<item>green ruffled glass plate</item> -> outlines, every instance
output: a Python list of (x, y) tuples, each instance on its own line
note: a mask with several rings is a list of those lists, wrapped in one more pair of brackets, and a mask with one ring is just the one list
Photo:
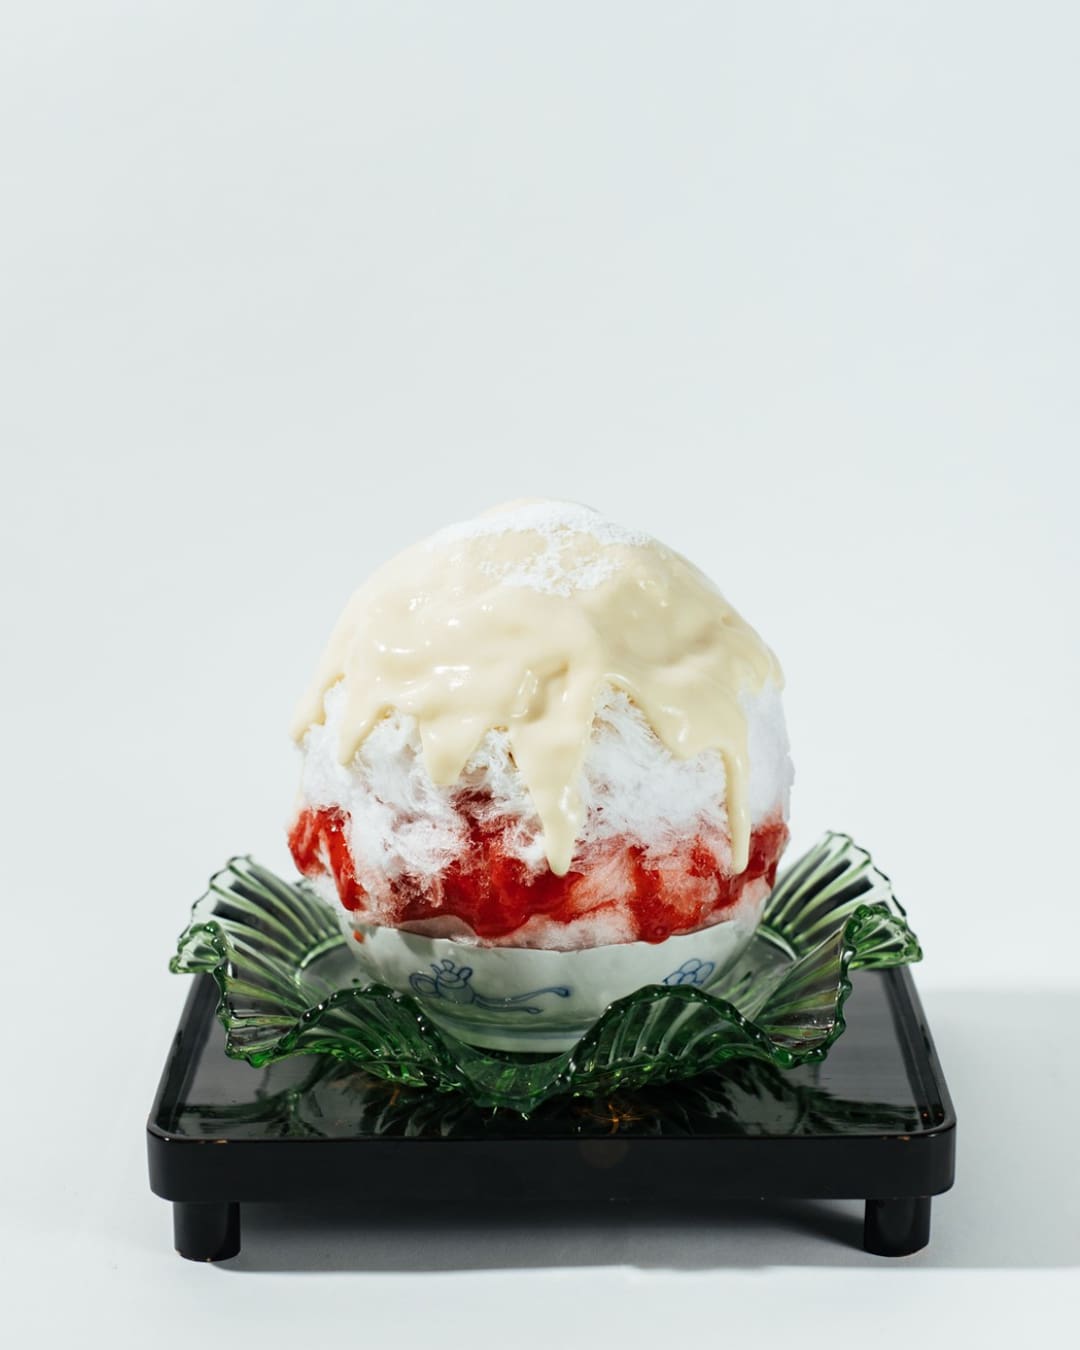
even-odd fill
[(231, 859), (196, 905), (170, 966), (174, 972), (210, 974), (220, 990), (218, 1015), (226, 1031), (226, 1052), (257, 1067), (297, 1054), (327, 1055), (394, 1085), (463, 1094), (475, 1107), (504, 1107), (526, 1114), (561, 1093), (590, 1097), (693, 1077), (733, 1060), (760, 1060), (782, 1070), (821, 1060), (842, 1032), (852, 969), (896, 966), (921, 960), (921, 950), (887, 878), (849, 837), (831, 832), (780, 877), (749, 947), (706, 991), (690, 986), (649, 985), (612, 1004), (571, 1050), (545, 1055), (500, 1052), (468, 1046), (432, 1023), (417, 1000), (379, 985), (362, 985), (335, 914), (305, 883), (285, 881), (246, 857)]

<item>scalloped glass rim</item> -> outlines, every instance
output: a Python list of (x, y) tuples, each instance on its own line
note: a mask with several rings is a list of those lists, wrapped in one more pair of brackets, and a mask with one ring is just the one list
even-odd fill
[(298, 1054), (326, 1054), (393, 1084), (464, 1093), (475, 1105), (527, 1112), (557, 1094), (594, 1095), (693, 1077), (733, 1059), (759, 1059), (783, 1070), (821, 1060), (845, 1028), (843, 1011), (854, 969), (888, 967), (921, 960), (922, 952), (886, 877), (848, 836), (831, 832), (778, 879), (750, 945), (705, 991), (691, 986), (649, 985), (612, 1004), (570, 1050), (544, 1055), (483, 1050), (466, 1045), (426, 1017), (421, 1001), (379, 985), (360, 986), (335, 913), (303, 882), (286, 882), (246, 857), (236, 857), (211, 879), (169, 966), (176, 973), (209, 973), (219, 988), (218, 1016), (226, 1031), (226, 1053), (257, 1066)]

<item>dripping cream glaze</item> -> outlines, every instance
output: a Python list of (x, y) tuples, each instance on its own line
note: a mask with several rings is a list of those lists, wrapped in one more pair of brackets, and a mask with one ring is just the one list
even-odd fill
[(455, 784), (482, 739), (492, 729), (503, 729), (542, 826), (546, 860), (556, 877), (567, 874), (585, 813), (578, 786), (599, 698), (605, 687), (621, 690), (634, 702), (671, 755), (684, 760), (711, 749), (723, 756), (733, 873), (746, 869), (750, 853), (747, 724), (740, 697), (783, 682), (774, 654), (701, 572), (678, 554), (646, 535), (617, 526), (589, 508), (566, 503), (529, 501), (511, 503), (463, 525), (449, 527), (401, 553), (376, 571), (353, 596), (337, 624), (293, 724), (297, 741), (324, 718), (325, 693), (340, 683), (346, 700), (337, 743), (338, 760), (347, 765), (380, 719), (396, 709), (415, 718), (427, 771), (436, 786)]

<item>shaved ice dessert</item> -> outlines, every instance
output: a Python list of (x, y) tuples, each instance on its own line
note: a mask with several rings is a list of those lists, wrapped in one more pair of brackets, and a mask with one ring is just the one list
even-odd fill
[[(355, 594), (337, 624), (293, 726), (303, 759), (300, 795), (288, 841), (298, 868), (337, 910), (358, 955), (382, 981), (431, 999), (432, 1015), (453, 1015), (477, 1043), (518, 1047), (526, 1024), (536, 1046), (555, 1044), (586, 1024), (594, 1003), (664, 976), (665, 961), (710, 941), (689, 963), (690, 973), (717, 971), (752, 933), (784, 848), (792, 770), (780, 696), (782, 676), (774, 655), (698, 569), (656, 540), (577, 504), (533, 500), (510, 504), (424, 539), (377, 570)], [(560, 982), (516, 993), (522, 975), (526, 986), (544, 977)], [(581, 982), (595, 986), (592, 1003), (577, 998)], [(536, 1017), (551, 1007), (550, 1029), (541, 1034)]]
[[(301, 803), (289, 840), (298, 866), (360, 923), (386, 925), (467, 943), (570, 950), (607, 943), (660, 940), (717, 922), (768, 894), (784, 844), (791, 772), (775, 659), (699, 572), (653, 539), (619, 527), (581, 506), (542, 502), (513, 506), (441, 532), (375, 574), (347, 608), (296, 722), (304, 754)], [(694, 726), (685, 705), (703, 700), (715, 703), (705, 727)], [(647, 696), (660, 674), (664, 697), (654, 708)]]

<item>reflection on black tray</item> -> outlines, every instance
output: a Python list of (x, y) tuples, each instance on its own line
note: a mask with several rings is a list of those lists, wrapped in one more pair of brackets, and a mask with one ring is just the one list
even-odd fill
[(796, 1075), (757, 1061), (738, 1061), (689, 1081), (596, 1099), (562, 1098), (547, 1101), (529, 1116), (506, 1110), (477, 1108), (460, 1095), (400, 1088), (327, 1058), (306, 1066), (301, 1082), (281, 1087), (274, 1082), (283, 1076), (277, 1067), (264, 1071), (252, 1099), (229, 1106), (187, 1105), (180, 1123), (184, 1133), (217, 1137), (225, 1124), (231, 1137), (471, 1137), (534, 1137), (550, 1127), (565, 1135), (584, 1137), (697, 1135), (705, 1127), (727, 1135), (789, 1137), (881, 1130), (891, 1133), (916, 1130), (920, 1124), (918, 1111), (882, 1102), (848, 1101), (796, 1080)]

